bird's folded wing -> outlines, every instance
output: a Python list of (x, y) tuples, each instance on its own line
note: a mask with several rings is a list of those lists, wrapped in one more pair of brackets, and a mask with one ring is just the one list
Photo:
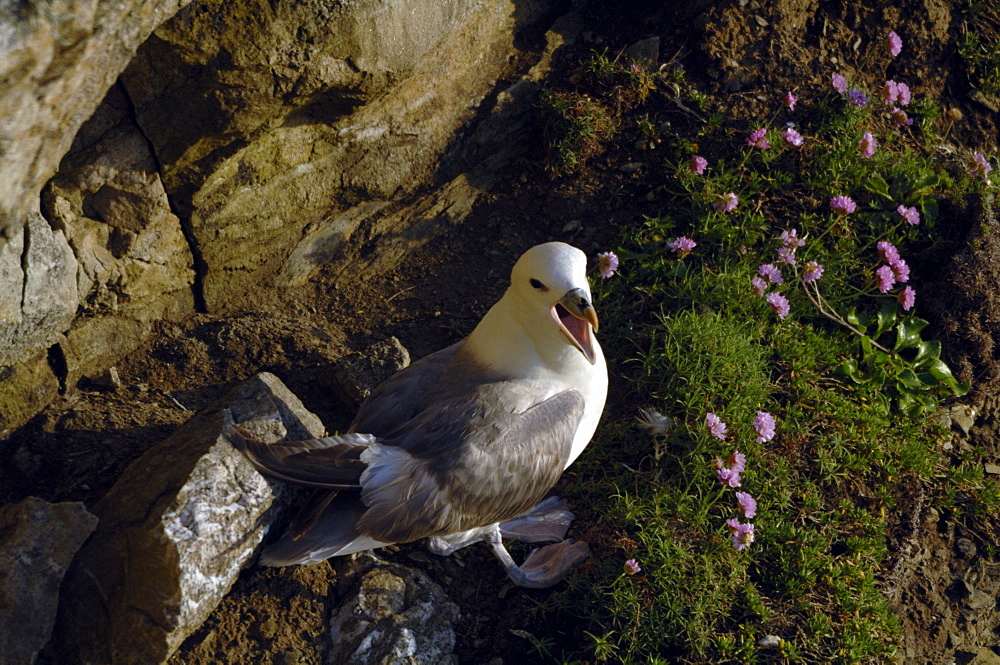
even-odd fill
[(499, 383), (464, 399), (463, 404), (447, 403), (423, 413), (415, 427), (392, 445), (374, 444), (361, 454), (361, 461), (369, 465), (361, 477), (363, 503), (369, 508), (358, 522), (359, 532), (385, 542), (408, 542), (422, 537), (456, 533), (510, 519), (533, 507), (556, 484), (570, 453), (572, 441), (584, 412), (584, 400), (579, 390), (566, 390), (522, 411), (510, 412), (509, 404), (530, 401), (530, 385)]
[(360, 477), (366, 466), (360, 459), (362, 452), (375, 441), (375, 436), (354, 433), (317, 439), (267, 444), (256, 439), (247, 431), (239, 426), (228, 426), (224, 433), (231, 443), (243, 452), (249, 460), (261, 473), (297, 484), (332, 489), (356, 489), (360, 487)]

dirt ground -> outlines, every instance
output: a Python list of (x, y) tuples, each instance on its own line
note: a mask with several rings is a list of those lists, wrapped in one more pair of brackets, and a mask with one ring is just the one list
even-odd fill
[[(50, 501), (79, 500), (92, 505), (120, 476), (123, 468), (236, 382), (262, 370), (274, 371), (332, 431), (345, 428), (353, 415), (346, 406), (330, 401), (329, 362), (372, 343), (396, 335), (416, 359), (460, 339), (504, 290), (512, 261), (529, 246), (556, 238), (580, 247), (591, 257), (616, 245), (622, 229), (660, 212), (663, 153), (635, 150), (633, 129), (574, 176), (553, 178), (542, 169), (546, 157), (541, 129), (524, 159), (502, 178), (464, 223), (408, 255), (399, 266), (375, 281), (359, 282), (325, 272), (302, 288), (275, 294), (262, 289), (262, 300), (227, 314), (198, 314), (181, 324), (164, 324), (144, 349), (117, 365), (122, 386), (115, 390), (85, 382), (12, 436), (1, 466), (0, 501), (16, 501), (33, 494)], [(820, 9), (816, 1), (692, 3), (690, 10), (651, 10), (643, 2), (617, 9), (614, 16), (586, 8), (588, 25), (596, 26), (578, 49), (563, 56), (562, 84), (572, 75), (572, 64), (595, 45), (613, 54), (648, 36), (660, 36), (660, 61), (684, 67), (691, 79), (730, 116), (746, 122), (772, 110), (771, 100), (795, 89), (800, 96), (827, 86), (830, 72), (858, 59), (852, 44), (880, 40), (891, 28), (917, 53), (888, 66), (896, 78), (915, 83), (915, 93), (961, 108), (964, 117), (950, 137), (956, 142), (982, 147), (996, 142), (996, 113), (972, 98), (967, 74), (955, 55), (954, 44), (970, 21), (963, 4), (942, 0), (903, 2), (892, 7), (866, 8), (859, 0)], [(327, 650), (328, 595), (337, 593), (338, 561), (290, 569), (246, 569), (229, 595), (172, 660), (173, 663), (324, 663)], [(954, 582), (974, 567), (994, 566), (976, 578), (1000, 577), (994, 562), (982, 558), (988, 545), (1000, 546), (1000, 533), (975, 532), (951, 515), (935, 515), (917, 506), (900, 516), (889, 547), (903, 562), (887, 582), (904, 624), (907, 662), (940, 662), (957, 651), (959, 662), (986, 644), (970, 643), (961, 633), (970, 621)], [(971, 398), (982, 414), (968, 441), (996, 461), (998, 447), (995, 405), (990, 398), (1000, 379), (994, 348), (993, 321), (1000, 321), (993, 291), (1000, 270), (995, 234), (981, 254), (943, 257), (939, 283), (925, 285), (927, 308), (949, 360), (977, 387)], [(442, 585), (463, 612), (457, 630), (460, 663), (528, 662), (528, 642), (511, 630), (535, 632), (528, 611), (546, 592), (511, 589), (485, 548), (474, 547), (440, 559), (418, 545), (383, 550), (384, 556), (425, 570)], [(641, 111), (682, 126), (690, 120), (665, 92)], [(609, 413), (625, 413), (613, 376)]]

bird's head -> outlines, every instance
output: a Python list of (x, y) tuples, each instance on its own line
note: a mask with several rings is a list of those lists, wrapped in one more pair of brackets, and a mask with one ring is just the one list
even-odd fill
[[(598, 329), (598, 317), (592, 303), (592, 298), (586, 274), (586, 255), (580, 250), (562, 242), (549, 242), (531, 248), (521, 256), (512, 270), (510, 291), (519, 302), (526, 316), (531, 317), (530, 325), (537, 326), (551, 325), (592, 364), (596, 363), (594, 335)], [(536, 331), (544, 335), (545, 329)]]

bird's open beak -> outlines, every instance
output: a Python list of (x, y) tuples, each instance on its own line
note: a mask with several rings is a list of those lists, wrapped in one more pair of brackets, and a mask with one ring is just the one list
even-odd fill
[(596, 364), (593, 334), (597, 332), (599, 326), (597, 314), (586, 293), (583, 289), (578, 288), (570, 291), (558, 302), (552, 306), (550, 311), (563, 333), (568, 337), (572, 344), (579, 349), (591, 364)]

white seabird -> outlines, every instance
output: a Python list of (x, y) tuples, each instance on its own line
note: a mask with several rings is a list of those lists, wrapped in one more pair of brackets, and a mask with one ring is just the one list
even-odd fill
[(532, 247), (514, 265), (509, 288), (466, 339), (426, 357), (388, 379), (363, 403), (348, 434), (312, 440), (263, 444), (238, 427), (227, 428), (227, 434), (261, 472), (292, 482), (330, 490), (302, 513), (281, 539), (262, 554), (261, 564), (276, 566), (313, 563), (332, 557), (427, 537), (431, 551), (444, 555), (484, 539), (517, 585), (539, 588), (554, 584), (590, 554), (586, 544), (568, 540), (534, 551), (520, 568), (514, 563), (502, 542), (502, 536), (517, 536), (533, 542), (562, 539), (572, 516), (552, 499), (539, 503), (592, 438), (605, 404), (608, 382), (606, 363), (596, 337), (598, 321), (586, 275), (585, 253), (564, 243), (552, 242)]

